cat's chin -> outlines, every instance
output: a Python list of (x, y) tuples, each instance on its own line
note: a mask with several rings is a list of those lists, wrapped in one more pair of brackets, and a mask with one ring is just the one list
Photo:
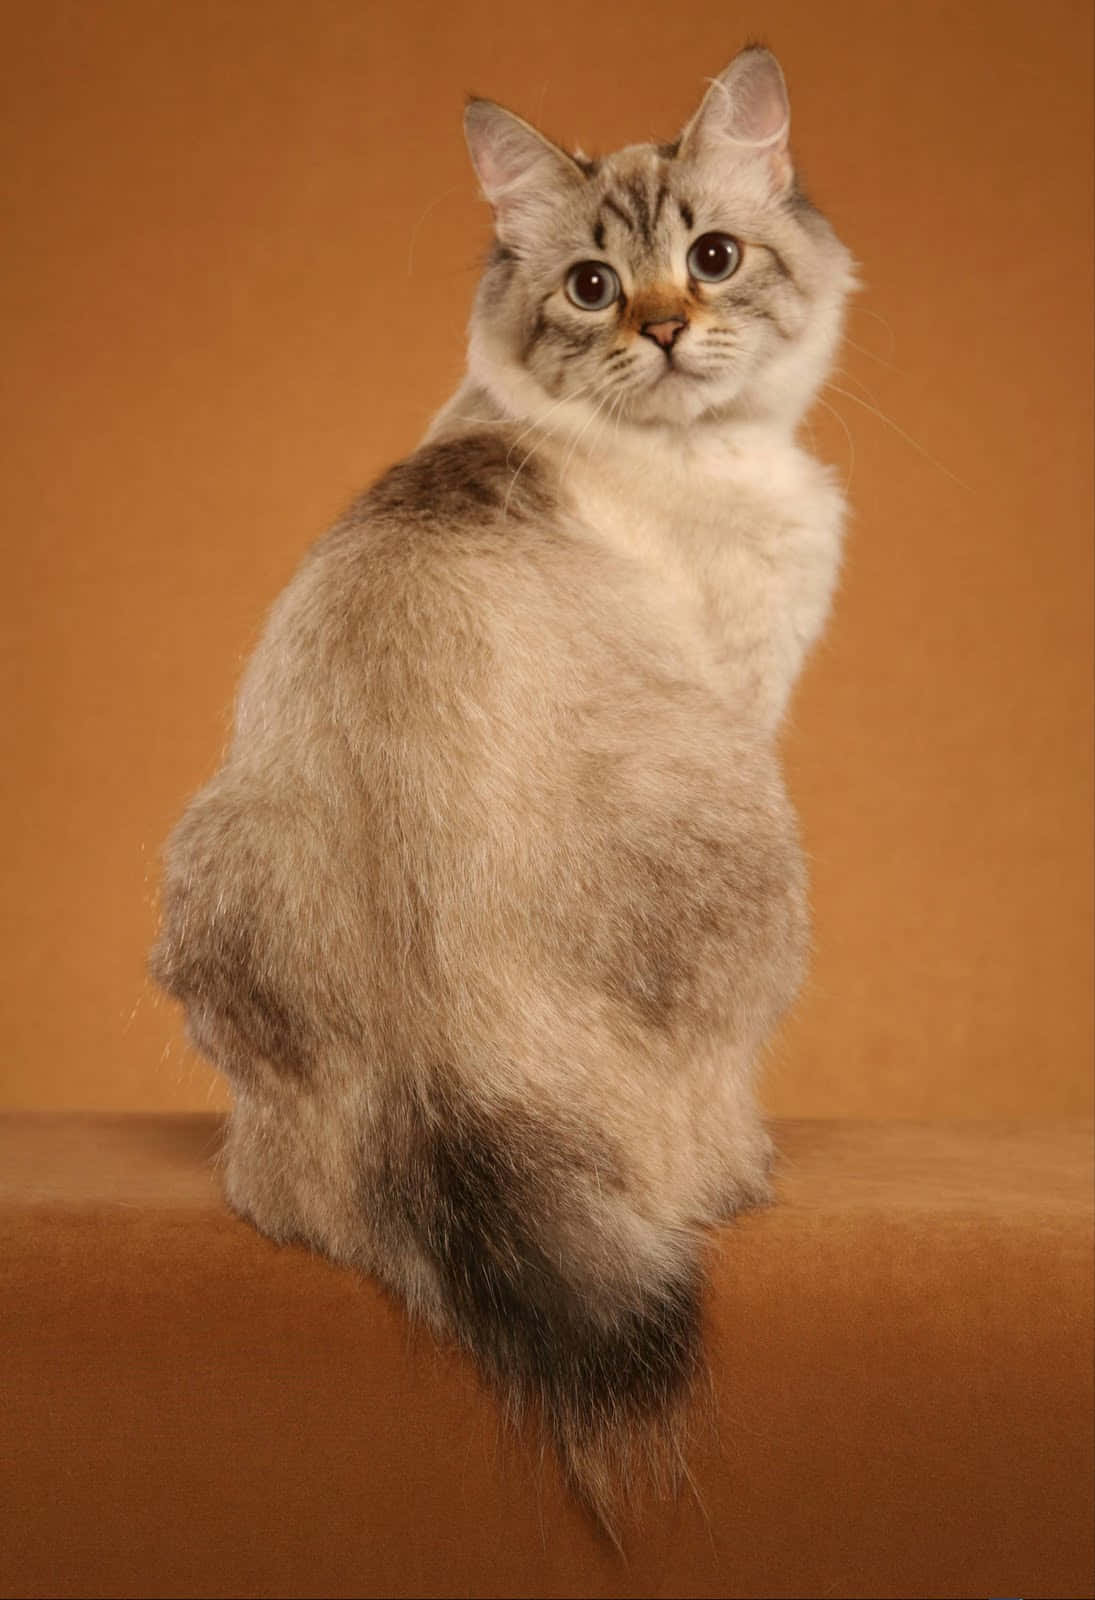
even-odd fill
[(670, 368), (656, 378), (648, 387), (638, 390), (623, 408), (624, 420), (638, 426), (687, 427), (722, 409), (728, 398), (721, 389), (680, 368)]
[(645, 384), (637, 384), (618, 405), (599, 405), (581, 395), (551, 395), (522, 367), (503, 358), (473, 338), (468, 365), (473, 381), (487, 391), (502, 413), (517, 421), (573, 438), (577, 429), (592, 443), (596, 436), (598, 416), (611, 417), (612, 432), (628, 427), (681, 429), (726, 413), (738, 395), (739, 383), (706, 379), (679, 367), (665, 369)]

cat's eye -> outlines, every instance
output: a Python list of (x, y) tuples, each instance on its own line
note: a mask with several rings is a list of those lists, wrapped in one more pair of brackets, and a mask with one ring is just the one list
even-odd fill
[(565, 291), (572, 304), (583, 310), (604, 310), (620, 297), (621, 287), (617, 273), (605, 263), (594, 261), (584, 261), (571, 268), (565, 281)]
[(741, 246), (732, 236), (718, 232), (709, 232), (697, 238), (688, 250), (687, 265), (692, 277), (702, 282), (714, 283), (722, 281), (731, 276), (741, 262)]

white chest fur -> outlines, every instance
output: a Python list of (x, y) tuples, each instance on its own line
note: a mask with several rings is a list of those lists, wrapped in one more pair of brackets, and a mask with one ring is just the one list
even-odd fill
[(645, 571), (647, 591), (662, 620), (674, 628), (692, 660), (718, 688), (770, 730), (779, 723), (805, 654), (824, 625), (838, 571), (844, 501), (829, 472), (787, 437), (757, 426), (732, 431), (684, 434), (658, 430), (624, 436), (559, 454), (566, 487), (588, 532)]

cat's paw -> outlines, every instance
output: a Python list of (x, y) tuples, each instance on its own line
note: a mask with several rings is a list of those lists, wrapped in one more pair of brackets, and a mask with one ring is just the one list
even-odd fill
[(758, 1127), (746, 1146), (736, 1151), (733, 1164), (724, 1176), (718, 1210), (718, 1221), (728, 1221), (741, 1212), (769, 1204), (774, 1199), (770, 1176), (776, 1153), (772, 1140), (763, 1128)]
[(743, 1212), (759, 1208), (771, 1204), (774, 1198), (772, 1187), (765, 1177), (746, 1180), (739, 1180), (724, 1190), (717, 1218), (718, 1222), (728, 1222)]

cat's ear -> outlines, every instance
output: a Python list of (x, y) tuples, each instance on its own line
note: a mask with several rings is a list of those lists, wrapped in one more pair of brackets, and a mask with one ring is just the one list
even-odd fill
[(470, 156), (483, 192), (494, 213), (496, 230), (500, 238), (507, 242), (570, 187), (582, 183), (582, 171), (575, 160), (522, 119), (489, 100), (472, 99), (465, 110), (464, 125)]
[(749, 162), (763, 172), (774, 193), (786, 193), (793, 181), (793, 168), (789, 148), (790, 108), (783, 73), (774, 55), (763, 47), (754, 46), (742, 51), (717, 79), (713, 80), (701, 106), (682, 134), (678, 154), (684, 158), (727, 163)]

